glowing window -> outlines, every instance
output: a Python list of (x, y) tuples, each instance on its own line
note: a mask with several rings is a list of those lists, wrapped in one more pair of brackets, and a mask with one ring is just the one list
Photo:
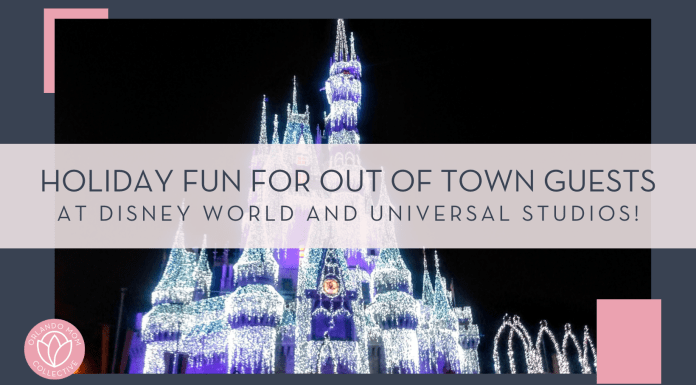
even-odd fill
[(332, 278), (328, 278), (324, 280), (323, 285), (323, 290), (325, 294), (332, 297), (338, 295), (340, 289), (340, 285), (338, 281)]

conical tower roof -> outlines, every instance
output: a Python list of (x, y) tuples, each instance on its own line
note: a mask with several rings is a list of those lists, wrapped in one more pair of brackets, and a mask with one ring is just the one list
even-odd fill
[(247, 239), (247, 246), (242, 253), (234, 268), (235, 285), (239, 287), (251, 284), (266, 284), (275, 285), (278, 278), (279, 266), (274, 257), (271, 248), (258, 248), (259, 245), (265, 245), (267, 238), (265, 226), (263, 222), (252, 222)]
[(345, 24), (343, 19), (338, 19), (338, 23), (335, 49), (334, 58), (335, 61), (348, 61), (348, 54), (349, 54), (347, 41), (346, 36), (345, 28)]
[(277, 114), (275, 114), (274, 119), (274, 124), (272, 140), (272, 144), (278, 144), (280, 143), (278, 131), (278, 118)]
[(410, 272), (407, 268), (400, 253), (399, 249), (393, 248), (380, 249), (379, 257), (372, 275), (377, 294), (392, 291), (402, 291), (411, 294), (413, 292)]
[(297, 87), (296, 76), (294, 76), (293, 79), (293, 86), (292, 103), (291, 112), (294, 114), (298, 114), (297, 99)]
[(435, 255), (436, 274), (434, 288), (433, 314), (436, 322), (440, 324), (440, 327), (450, 329), (456, 329), (458, 325), (457, 319), (453, 311), (448, 298), (443, 278), (441, 275), (439, 267), (439, 260), (436, 250)]
[(180, 220), (171, 251), (162, 277), (152, 294), (152, 304), (157, 305), (163, 303), (188, 303), (193, 299), (193, 295), (196, 285), (196, 281), (194, 275), (194, 271), (196, 267), (196, 255), (184, 248), (183, 218), (180, 217)]
[(261, 118), (260, 129), (259, 144), (266, 144), (268, 143), (267, 134), (267, 128), (266, 105), (266, 97), (264, 94), (262, 104), (262, 114)]
[(210, 268), (207, 253), (207, 236), (204, 236), (203, 244), (197, 261), (196, 266), (194, 273), (194, 277), (196, 284), (197, 289), (202, 291), (205, 297), (210, 297), (210, 290), (212, 282), (212, 272)]
[(434, 303), (434, 291), (428, 269), (427, 264), (427, 260), (425, 250), (423, 250), (424, 262), (424, 270), (423, 283), (422, 300), (425, 305), (433, 307)]

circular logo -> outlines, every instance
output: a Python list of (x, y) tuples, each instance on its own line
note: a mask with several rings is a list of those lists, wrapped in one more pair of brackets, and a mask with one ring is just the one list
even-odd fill
[(30, 330), (25, 342), (25, 356), (30, 367), (39, 375), (48, 379), (61, 379), (69, 376), (77, 370), (83, 361), (85, 353), (85, 345), (81, 334), (73, 325), (66, 321), (58, 319), (49, 319), (38, 324)]

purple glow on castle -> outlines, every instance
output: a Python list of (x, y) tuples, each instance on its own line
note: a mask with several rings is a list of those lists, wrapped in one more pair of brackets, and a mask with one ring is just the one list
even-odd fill
[[(447, 288), (435, 254), (436, 275), (432, 281), (426, 267), (422, 300), (414, 299), (411, 276), (398, 249), (321, 249), (310, 247), (324, 237), (351, 237), (351, 234), (335, 234), (326, 223), (295, 223), (286, 230), (295, 239), (307, 239), (306, 247), (270, 249), (248, 248), (213, 254), (216, 282), (214, 286), (205, 243), (199, 252), (183, 248), (184, 231), (181, 222), (163, 275), (152, 295), (152, 309), (145, 314), (131, 350), (131, 373), (479, 373), (478, 327), (472, 323), (471, 308), (454, 308), (452, 294)], [(287, 108), (287, 123), (282, 143), (278, 133), (278, 116), (274, 115), (272, 140), (268, 141), (266, 107), (268, 99), (263, 97), (258, 149), (250, 161), (253, 167), (268, 168), (279, 165), (315, 173), (311, 163), (317, 159), (318, 144), (327, 139), (333, 169), (360, 168), (358, 118), (362, 95), (362, 69), (352, 33), (349, 46), (343, 20), (338, 20), (335, 54), (330, 59), (329, 75), (324, 88), (331, 110), (324, 118), (324, 136), (318, 124), (315, 137), (311, 133), (308, 106), (302, 115), (297, 106), (297, 81), (293, 79), (293, 101)], [(261, 224), (251, 221), (244, 234), (249, 245), (267, 235)], [(364, 207), (373, 197), (359, 193), (341, 195), (351, 206)], [(258, 192), (251, 192), (248, 199), (251, 205), (268, 199)], [(281, 150), (281, 144), (308, 144), (300, 150)], [(395, 241), (394, 228), (377, 235), (384, 240)], [(380, 204), (390, 204), (385, 189), (380, 192)], [(298, 196), (298, 202), (305, 202), (316, 197)], [(298, 212), (309, 209), (299, 204)]]

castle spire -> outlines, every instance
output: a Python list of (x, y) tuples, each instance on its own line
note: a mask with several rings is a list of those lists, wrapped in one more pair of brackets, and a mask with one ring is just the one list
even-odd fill
[(203, 271), (207, 271), (210, 272), (210, 269), (207, 258), (207, 236), (205, 233), (204, 236), (202, 246), (198, 260), (197, 267)]
[(194, 294), (194, 300), (198, 300), (210, 297), (210, 290), (212, 282), (212, 272), (210, 269), (207, 253), (207, 235), (204, 235), (203, 243), (196, 265), (194, 273), (194, 279), (196, 282), (196, 291)]
[(183, 226), (183, 218), (180, 217), (179, 225), (175, 237), (174, 243), (167, 261), (163, 275), (152, 294), (152, 305), (158, 305), (164, 303), (189, 303), (193, 298), (195, 287), (194, 271), (196, 266), (196, 256), (185, 248)]
[(441, 275), (439, 267), (439, 259), (437, 255), (437, 251), (435, 251), (435, 256), (436, 274), (434, 288), (434, 295), (433, 308), (435, 320), (440, 323), (441, 327), (447, 328), (455, 331), (458, 326), (457, 319), (452, 310), (451, 305), (446, 290), (446, 285), (442, 276)]
[(319, 124), (317, 124), (316, 131), (316, 135), (315, 144), (321, 144), (321, 133), (320, 129)]
[(422, 299), (424, 304), (431, 306), (434, 304), (434, 291), (429, 274), (427, 263), (426, 252), (425, 254), (425, 248), (423, 249), (424, 263), (423, 290), (422, 295)]
[(294, 114), (298, 114), (297, 101), (297, 95), (296, 76), (294, 76), (293, 79), (293, 87), (292, 106), (292, 113)]
[(279, 139), (278, 130), (278, 116), (279, 115), (275, 114), (274, 119), (274, 127), (272, 140), (272, 144), (278, 144), (280, 143)]
[(375, 269), (372, 274), (373, 281), (376, 287), (377, 294), (390, 291), (402, 291), (412, 295), (412, 289), (411, 276), (410, 272), (407, 268), (398, 249), (394, 248), (385, 248), (380, 249), (379, 258), (376, 264)]
[(338, 19), (338, 24), (336, 42), (335, 52), (334, 57), (335, 61), (348, 61), (348, 49), (346, 37), (345, 26), (343, 19)]
[[(378, 222), (381, 230), (379, 233), (380, 238), (379, 240), (383, 247), (397, 247), (397, 241), (395, 233), (394, 222), (390, 220)], [(385, 179), (385, 173), (382, 166), (380, 192), (378, 200), (378, 206), (382, 211), (382, 215), (386, 218), (390, 218), (392, 203), (389, 196)]]
[[(335, 52), (330, 61), (329, 76), (324, 87), (328, 102), (331, 106), (330, 114), (325, 118), (325, 129), (329, 145), (342, 144), (360, 144), (360, 138), (357, 125), (358, 110), (361, 104), (362, 92), (360, 79), (362, 75), (361, 65), (356, 54), (349, 51), (344, 20), (339, 18), (338, 23)], [(356, 60), (351, 60), (352, 56)]]
[(350, 53), (351, 51), (350, 58), (351, 61), (356, 60), (356, 56), (357, 56), (355, 52), (354, 37), (353, 32), (351, 32), (350, 43), (351, 41)]
[(262, 109), (261, 122), (260, 127), (260, 131), (259, 144), (266, 144), (268, 143), (267, 138), (267, 126), (266, 107), (266, 103), (267, 99), (266, 99), (265, 95), (263, 96)]
[[(172, 249), (183, 248), (185, 248), (185, 242), (183, 228), (183, 220), (184, 222), (183, 216), (180, 216), (180, 219), (177, 230), (175, 234), (175, 237)], [(182, 200), (182, 204), (181, 207), (184, 207), (185, 204), (185, 200)]]
[[(439, 259), (437, 254), (437, 250), (435, 250), (435, 256), (436, 276), (436, 281), (439, 280), (440, 283), (443, 289), (446, 293), (446, 282), (445, 278), (441, 275), (439, 267)], [(439, 283), (437, 282), (436, 282), (436, 286)]]

